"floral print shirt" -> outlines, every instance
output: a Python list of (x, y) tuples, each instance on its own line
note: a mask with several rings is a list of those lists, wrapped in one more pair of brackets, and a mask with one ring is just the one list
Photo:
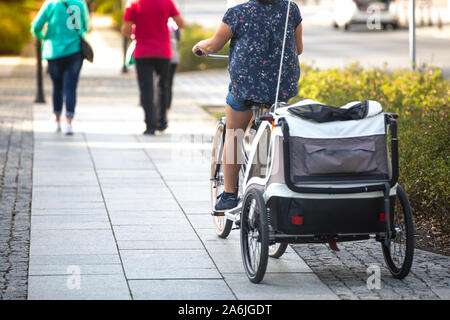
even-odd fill
[[(237, 99), (250, 100), (255, 102), (273, 104), (275, 100), (282, 49), (288, 2), (287, 0), (281, 0), (273, 4), (263, 4), (256, 0), (252, 0), (228, 9), (222, 21), (229, 26), (233, 34), (230, 45), (230, 55), (228, 69), (231, 79), (229, 90)], [(298, 93), (298, 83), (300, 75), (300, 68), (295, 38), (295, 30), (302, 20), (300, 10), (295, 3), (291, 1), (288, 29), (282, 73), (279, 97), (279, 101), (287, 101)]]

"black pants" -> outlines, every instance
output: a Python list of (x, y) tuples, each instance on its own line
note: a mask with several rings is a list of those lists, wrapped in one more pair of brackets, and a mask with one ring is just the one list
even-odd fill
[(169, 69), (168, 77), (167, 78), (168, 82), (167, 89), (168, 93), (167, 104), (166, 109), (170, 109), (172, 101), (172, 93), (173, 81), (176, 70), (176, 69), (178, 65), (177, 63), (171, 63)]
[[(158, 58), (135, 58), (136, 64), (137, 76), (140, 92), (140, 100), (145, 113), (145, 121), (148, 128), (156, 128), (158, 125), (163, 124), (167, 121), (166, 116), (166, 108), (168, 104), (168, 92), (167, 88), (168, 84), (167, 78), (169, 70), (170, 59)], [(154, 72), (159, 77), (157, 95), (157, 99), (155, 99), (154, 80)]]

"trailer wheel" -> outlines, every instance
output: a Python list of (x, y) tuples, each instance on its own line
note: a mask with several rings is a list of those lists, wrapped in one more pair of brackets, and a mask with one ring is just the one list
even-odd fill
[(393, 235), (387, 245), (383, 240), (381, 243), (384, 257), (388, 268), (393, 276), (398, 279), (402, 279), (407, 276), (410, 271), (412, 265), (414, 252), (414, 228), (412, 214), (407, 195), (402, 187), (398, 185), (397, 194), (394, 201), (391, 205), (391, 227), (393, 231)]

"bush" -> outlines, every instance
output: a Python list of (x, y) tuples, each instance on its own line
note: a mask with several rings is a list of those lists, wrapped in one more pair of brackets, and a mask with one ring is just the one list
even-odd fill
[[(222, 60), (215, 60), (204, 58), (199, 58), (193, 55), (192, 50), (193, 46), (202, 40), (206, 39), (211, 38), (214, 33), (214, 31), (204, 29), (203, 27), (193, 24), (195, 25), (189, 25), (184, 28), (182, 32), (182, 37), (179, 45), (180, 55), (180, 63), (178, 69), (180, 71), (194, 71), (211, 69), (224, 68), (227, 66), (227, 62)], [(218, 54), (228, 55), (229, 45), (227, 44)]]
[(121, 9), (117, 9), (112, 13), (113, 27), (119, 30), (121, 29), (123, 23), (123, 19), (124, 11)]
[(121, 8), (121, 0), (96, 0), (95, 3), (95, 11), (100, 14), (111, 14), (115, 12), (117, 10)]
[(95, 5), (95, 9), (96, 13), (101, 14), (107, 14), (111, 15), (111, 16), (113, 23), (114, 28), (120, 30), (121, 27), (123, 23), (123, 14), (124, 14), (121, 0), (96, 0)]
[(446, 234), (450, 234), (449, 206), (450, 200), (449, 184), (450, 168), (450, 144), (448, 143), (449, 129), (448, 113), (444, 111), (438, 112), (434, 111), (430, 112), (426, 111), (422, 119), (408, 119), (400, 122), (399, 140), (400, 146), (400, 174), (401, 182), (407, 191), (413, 209), (418, 219), (427, 220)]
[(423, 67), (416, 72), (401, 70), (391, 74), (381, 69), (374, 69), (366, 70), (357, 64), (354, 64), (341, 70), (337, 69), (322, 70), (312, 67), (302, 66), (302, 74), (299, 85), (299, 94), (294, 100), (306, 97), (334, 105), (341, 105), (353, 100), (363, 100), (370, 99), (379, 101), (384, 106), (386, 111), (398, 113), (403, 118), (421, 118), (426, 107), (438, 111), (448, 108), (450, 99), (449, 92), (450, 87), (449, 82), (445, 81), (439, 69)]
[[(19, 5), (11, 3), (8, 4), (0, 2), (0, 54), (20, 54), (24, 45), (27, 43), (30, 37), (30, 28), (31, 20), (28, 11)], [(21, 11), (21, 15), (17, 13)]]
[(385, 111), (394, 112), (400, 114), (399, 125), (400, 183), (404, 186), (417, 219), (425, 219), (430, 221), (446, 234), (450, 234), (449, 205), (450, 201), (449, 190), (449, 167), (450, 146), (447, 139), (450, 135), (449, 128), (448, 114), (450, 103), (450, 82), (444, 79), (439, 69), (422, 67), (419, 71), (415, 72), (402, 70), (391, 74), (381, 69), (364, 70), (357, 63), (342, 70), (337, 69), (321, 70), (313, 67), (303, 66), (298, 96), (293, 101), (303, 98), (310, 98), (331, 105), (341, 105), (354, 100), (377, 100), (383, 104)]

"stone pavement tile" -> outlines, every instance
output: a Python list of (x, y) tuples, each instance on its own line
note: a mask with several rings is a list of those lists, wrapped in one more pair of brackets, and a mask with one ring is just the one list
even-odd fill
[(92, 148), (92, 155), (97, 169), (152, 169), (153, 167), (152, 163), (148, 159), (146, 155), (143, 151), (139, 150), (115, 149), (106, 149)]
[(138, 279), (209, 279), (213, 278), (220, 279), (221, 277), (210, 258), (204, 250), (121, 250), (121, 255), (127, 279), (129, 280)]
[(127, 196), (131, 195), (137, 197), (143, 197), (145, 200), (145, 196), (152, 193), (165, 191), (169, 191), (163, 183), (158, 183), (157, 185), (141, 186), (137, 187), (133, 186), (117, 185), (109, 185), (101, 184), (103, 193), (105, 195), (122, 195)]
[(198, 215), (194, 214), (187, 214), (188, 219), (195, 229), (214, 229), (210, 232), (214, 232), (215, 228), (213, 220), (213, 217), (209, 214), (202, 214)]
[(103, 202), (103, 198), (99, 186), (64, 186), (66, 187), (58, 186), (38, 186), (33, 188), (33, 208), (44, 208), (48, 209), (53, 208), (74, 208), (79, 207), (79, 203), (86, 203)]
[(79, 280), (79, 290), (77, 287), (77, 280), (70, 274), (62, 276), (29, 276), (28, 300), (126, 300), (131, 299), (126, 281), (123, 275), (85, 275), (81, 274)]
[(33, 215), (31, 219), (31, 223), (34, 230), (52, 230), (83, 229), (106, 229), (110, 231), (111, 225), (106, 214), (101, 215), (75, 215), (53, 216)]
[[(98, 186), (98, 182), (94, 172), (92, 171), (66, 172), (46, 171), (41, 170), (37, 171), (35, 170), (33, 174), (33, 185), (36, 186)], [(64, 165), (63, 163), (59, 163), (59, 165)]]
[(440, 299), (445, 300), (450, 300), (450, 288), (446, 287), (440, 287), (436, 288), (433, 288), (433, 292), (437, 294), (438, 295)]
[(208, 188), (209, 191), (210, 183), (209, 178), (206, 180), (197, 180), (189, 181), (188, 184), (184, 181), (172, 180), (166, 181), (167, 184), (170, 189), (182, 188), (186, 189), (186, 190), (190, 188), (203, 187)]
[(30, 255), (30, 263), (36, 266), (39, 265), (100, 265), (121, 264), (120, 258), (118, 254), (70, 254), (68, 255)]
[[(104, 198), (109, 201), (111, 200), (124, 199), (134, 199), (140, 201), (146, 201), (144, 200), (153, 201), (159, 199), (163, 199), (167, 201), (174, 198), (173, 197), (169, 190), (162, 188), (158, 188), (160, 189), (155, 189), (150, 192), (144, 193), (132, 193), (131, 191), (128, 193), (121, 192), (107, 191), (108, 192), (103, 191)], [(124, 183), (128, 183), (125, 180)]]
[(170, 226), (176, 225), (180, 226), (189, 227), (190, 225), (182, 213), (176, 213), (176, 215), (167, 215), (147, 213), (143, 214), (132, 212), (126, 213), (110, 213), (110, 218), (113, 226), (143, 226), (147, 225), (156, 226), (162, 226), (166, 225)]
[(116, 210), (113, 208), (109, 208), (108, 211), (111, 216), (116, 216), (116, 218), (120, 218), (123, 216), (124, 220), (130, 214), (131, 219), (141, 217), (145, 220), (145, 217), (149, 216), (157, 218), (170, 218), (185, 217), (183, 213), (179, 208), (174, 210)]
[(163, 225), (153, 226), (148, 225), (144, 226), (114, 226), (114, 231), (117, 241), (132, 240), (139, 240), (143, 241), (158, 240), (194, 240), (198, 239), (193, 229), (189, 225), (185, 226), (173, 225)]
[[(205, 243), (206, 247), (208, 251), (221, 273), (237, 273), (244, 272), (243, 260), (242, 259), (241, 249), (239, 245), (237, 246), (232, 244), (228, 245), (217, 245)], [(298, 256), (298, 255), (289, 248), (285, 254), (281, 258), (277, 259), (269, 258), (266, 273), (296, 273), (313, 272)]]
[(105, 206), (104, 202), (99, 200), (100, 201), (81, 201), (77, 202), (59, 201), (54, 201), (48, 200), (46, 201), (37, 201), (32, 204), (33, 211), (36, 210), (67, 210), (65, 209), (74, 210), (81, 210), (102, 209), (104, 210)]
[(37, 208), (33, 208), (33, 212), (32, 216), (49, 216), (82, 215), (89, 215), (93, 216), (100, 215), (106, 215), (104, 204), (102, 206), (98, 206), (86, 208), (73, 208), (55, 209)]
[[(210, 176), (206, 169), (205, 172), (198, 173), (198, 172), (173, 173), (167, 174), (162, 173), (163, 176), (165, 181), (168, 182), (173, 181), (184, 182), (185, 186), (188, 188), (193, 182), (198, 181), (200, 182), (207, 181), (209, 182)], [(183, 165), (181, 162), (179, 165)]]
[[(54, 159), (44, 158), (35, 158), (33, 163), (34, 169), (40, 171), (45, 170), (52, 171), (50, 170), (58, 166), (58, 172), (66, 171), (83, 170), (93, 170), (93, 165), (91, 160), (87, 157), (82, 159), (66, 158), (67, 159), (62, 158)], [(63, 163), (65, 167), (61, 167), (61, 163)]]
[(134, 169), (99, 169), (98, 168), (97, 173), (100, 179), (109, 178), (134, 178), (141, 179), (156, 178), (160, 178), (160, 177), (156, 170), (152, 169), (132, 170)]
[(195, 280), (133, 280), (129, 281), (130, 288), (134, 299), (141, 300), (233, 300), (235, 299), (232, 293), (223, 280), (219, 279), (215, 280), (209, 280), (197, 279)]
[[(207, 214), (211, 213), (211, 206), (210, 201), (201, 201), (195, 200), (193, 201), (179, 201), (180, 204), (186, 214)], [(209, 193), (202, 197), (203, 198), (209, 198)]]
[(119, 250), (173, 250), (192, 249), (196, 249), (203, 250), (204, 247), (200, 240), (150, 240), (130, 240), (118, 241)]
[(334, 300), (338, 297), (312, 273), (267, 273), (262, 282), (258, 284), (254, 284), (249, 281), (245, 273), (227, 273), (223, 276), (228, 285), (235, 294), (239, 300)]
[(69, 186), (65, 187), (57, 186), (35, 186), (33, 189), (34, 202), (44, 199), (46, 201), (50, 200), (55, 201), (81, 201), (79, 200), (88, 201), (97, 201), (102, 200), (102, 195), (98, 186)]
[(160, 186), (163, 190), (163, 184), (159, 176), (155, 177), (148, 178), (144, 177), (140, 178), (136, 177), (101, 177), (99, 178), (101, 185), (105, 185), (109, 186), (114, 185), (121, 186), (134, 186), (136, 189), (148, 187), (153, 187)]
[(55, 265), (48, 264), (42, 265), (30, 264), (29, 273), (30, 276), (44, 276), (67, 275), (73, 268), (77, 268), (80, 274), (87, 275), (123, 275), (123, 270), (121, 264), (112, 264), (102, 265), (98, 264), (94, 265), (84, 265), (80, 264), (62, 265), (61, 264)]
[(31, 240), (30, 251), (32, 255), (46, 255), (50, 254), (55, 255), (80, 254), (117, 254), (117, 249), (113, 235), (111, 230), (104, 230), (100, 229), (95, 231), (91, 230), (34, 230), (32, 227), (31, 236)]
[[(135, 143), (136, 139), (131, 135), (127, 133), (126, 134), (98, 133), (90, 133), (83, 130), (85, 136), (87, 141), (94, 147), (100, 147), (95, 143), (104, 142), (111, 142), (115, 146), (122, 143)], [(87, 122), (83, 121), (83, 129), (89, 129), (91, 125), (95, 127), (95, 122)], [(92, 104), (91, 107), (97, 109), (98, 109), (99, 105)], [(93, 120), (87, 118), (85, 120)], [(106, 143), (105, 146), (109, 146)]]
[(173, 193), (175, 197), (180, 203), (187, 202), (195, 200), (195, 197), (192, 195), (202, 195), (202, 199), (205, 199), (210, 197), (210, 190), (208, 186), (208, 188), (202, 187), (198, 188), (194, 187), (191, 187), (187, 188), (179, 189), (181, 188), (174, 189), (176, 188), (170, 188), (171, 192)]
[(196, 229), (196, 232), (201, 239), (205, 244), (214, 244), (228, 246), (232, 245), (235, 246), (235, 244), (238, 248), (240, 244), (240, 234), (239, 230), (232, 230), (229, 236), (225, 239), (219, 238), (215, 232), (216, 231), (214, 231), (210, 229)]
[(172, 198), (171, 200), (170, 198), (157, 200), (147, 199), (122, 199), (118, 199), (106, 200), (106, 204), (108, 209), (112, 208), (116, 211), (171, 211), (179, 209), (179, 204)]

